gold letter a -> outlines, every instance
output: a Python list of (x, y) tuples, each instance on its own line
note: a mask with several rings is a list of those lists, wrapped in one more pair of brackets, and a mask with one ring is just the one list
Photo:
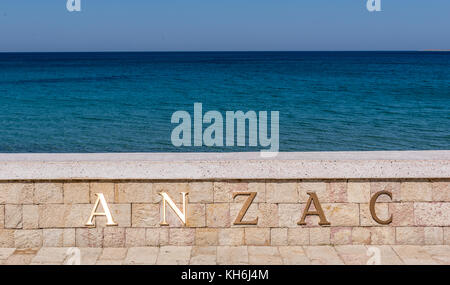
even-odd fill
[[(95, 227), (95, 223), (93, 220), (95, 216), (106, 216), (107, 220), (106, 226), (114, 226), (118, 224), (116, 223), (115, 223), (113, 219), (110, 211), (103, 194), (101, 193), (96, 193), (97, 197), (98, 197), (96, 201), (90, 216), (88, 220), (85, 225), (91, 227)], [(99, 205), (100, 202), (102, 206), (104, 211), (105, 212), (96, 212), (97, 209)]]

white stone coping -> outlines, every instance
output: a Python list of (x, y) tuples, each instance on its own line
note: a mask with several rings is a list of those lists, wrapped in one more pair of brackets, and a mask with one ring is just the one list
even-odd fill
[(450, 178), (450, 149), (440, 151), (384, 151), (362, 152), (286, 152), (280, 153), (274, 158), (262, 158), (259, 152), (233, 153), (103, 153), (81, 154), (48, 154), (44, 153), (28, 154), (0, 154), (0, 180), (111, 180), (135, 179), (164, 180), (257, 179), (362, 179), (371, 178), (375, 179), (414, 178)]

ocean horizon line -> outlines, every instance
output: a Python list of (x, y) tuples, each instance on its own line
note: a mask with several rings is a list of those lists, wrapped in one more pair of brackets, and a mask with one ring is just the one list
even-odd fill
[(332, 52), (336, 53), (357, 52), (392, 52), (396, 53), (407, 52), (450, 52), (450, 49), (424, 49), (422, 50), (205, 50), (185, 51), (181, 50), (167, 51), (130, 51), (126, 50), (108, 51), (46, 51), (0, 51), (0, 54), (15, 54), (38, 53), (283, 53), (319, 53)]

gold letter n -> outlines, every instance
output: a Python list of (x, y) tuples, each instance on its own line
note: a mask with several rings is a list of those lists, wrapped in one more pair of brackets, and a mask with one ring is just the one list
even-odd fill
[(166, 222), (166, 201), (168, 204), (172, 209), (184, 225), (186, 225), (186, 198), (187, 192), (181, 192), (183, 201), (183, 211), (182, 211), (178, 208), (170, 197), (164, 192), (160, 192), (161, 197), (162, 195), (163, 209), (163, 221), (159, 224), (162, 226), (166, 226), (170, 225)]

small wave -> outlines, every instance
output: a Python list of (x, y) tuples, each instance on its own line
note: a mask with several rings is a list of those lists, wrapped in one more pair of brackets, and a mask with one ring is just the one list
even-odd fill
[(75, 77), (59, 78), (55, 78), (33, 79), (14, 80), (4, 81), (0, 81), (0, 83), (11, 84), (17, 84), (38, 83), (57, 83), (78, 82), (98, 81), (102, 81), (121, 80), (128, 79), (131, 77), (127, 76), (122, 75), (118, 76), (114, 76), (92, 77)]

